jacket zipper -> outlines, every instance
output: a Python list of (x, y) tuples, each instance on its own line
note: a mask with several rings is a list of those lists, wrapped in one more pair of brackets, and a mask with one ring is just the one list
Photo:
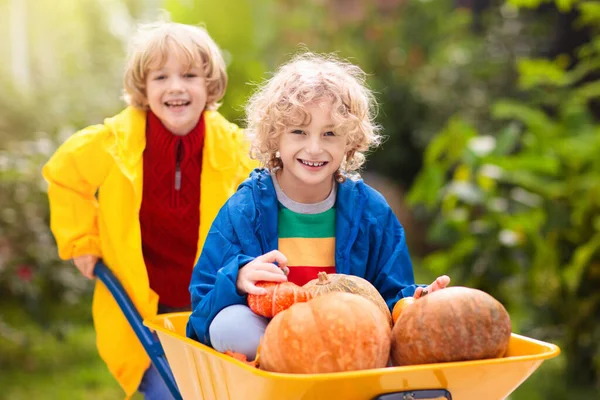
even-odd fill
[(179, 203), (180, 192), (182, 181), (181, 163), (183, 156), (183, 144), (180, 138), (177, 137), (175, 147), (175, 161), (176, 159), (174, 182), (174, 191), (175, 189), (174, 198), (174, 204), (176, 207)]
[(175, 151), (176, 165), (175, 174), (175, 178), (174, 187), (177, 192), (181, 189), (181, 166), (180, 168), (181, 161), (183, 154), (183, 145), (180, 138), (178, 138), (176, 142)]

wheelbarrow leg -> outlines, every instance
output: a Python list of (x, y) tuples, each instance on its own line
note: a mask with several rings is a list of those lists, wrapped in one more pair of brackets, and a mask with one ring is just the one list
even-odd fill
[(183, 400), (172, 374), (161, 345), (148, 328), (143, 325), (143, 320), (141, 316), (121, 284), (111, 271), (102, 261), (98, 261), (95, 266), (94, 273), (99, 280), (106, 286), (113, 296), (139, 339), (165, 383), (172, 395), (177, 400)]

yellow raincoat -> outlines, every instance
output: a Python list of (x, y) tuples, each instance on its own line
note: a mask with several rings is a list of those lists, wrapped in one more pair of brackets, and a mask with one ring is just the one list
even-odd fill
[[(139, 214), (142, 199), (143, 167), (142, 157), (145, 146), (146, 112), (130, 107), (115, 116), (107, 119), (101, 124), (88, 127), (73, 135), (60, 147), (43, 168), (43, 175), (49, 184), (48, 192), (51, 214), (50, 226), (58, 245), (59, 256), (65, 260), (82, 255), (91, 254), (100, 256), (121, 282), (144, 319), (157, 314), (158, 296), (149, 286), (149, 281), (142, 253)], [(213, 220), (220, 208), (257, 163), (250, 160), (241, 129), (230, 123), (216, 111), (205, 111), (205, 135), (201, 179), (200, 226), (199, 231), (198, 256)], [(110, 293), (99, 280), (95, 286), (92, 310), (99, 354), (129, 397), (136, 392), (145, 371), (150, 366), (150, 359)]]

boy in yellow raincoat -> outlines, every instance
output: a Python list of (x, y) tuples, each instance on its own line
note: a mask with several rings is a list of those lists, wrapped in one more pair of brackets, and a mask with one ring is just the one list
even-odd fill
[[(48, 191), (51, 215), (51, 228), (57, 242), (60, 258), (72, 261), (84, 276), (93, 279), (93, 268), (99, 258), (103, 259), (123, 285), (144, 319), (159, 313), (190, 309), (190, 297), (188, 289), (193, 267), (212, 222), (220, 208), (254, 166), (250, 160), (241, 130), (216, 112), (227, 87), (226, 67), (218, 47), (203, 28), (167, 22), (141, 25), (131, 44), (130, 55), (124, 78), (125, 98), (129, 106), (102, 124), (87, 127), (73, 135), (60, 147), (43, 168), (43, 175), (49, 184)], [(169, 399), (170, 394), (117, 304), (105, 286), (96, 282), (92, 309), (99, 353), (129, 398), (137, 391), (143, 392), (146, 399)]]

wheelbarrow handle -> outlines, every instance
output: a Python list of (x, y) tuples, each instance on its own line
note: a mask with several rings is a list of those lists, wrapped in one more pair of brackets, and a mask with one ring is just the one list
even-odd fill
[(434, 389), (432, 390), (414, 390), (398, 392), (390, 393), (378, 396), (372, 400), (434, 400), (443, 399), (452, 400), (452, 396), (447, 390), (443, 389)]
[(108, 267), (100, 259), (96, 264), (94, 270), (95, 275), (109, 290), (131, 326), (171, 393), (176, 400), (182, 400), (181, 395), (174, 379), (160, 343), (146, 326), (143, 325), (143, 319), (119, 281)]

